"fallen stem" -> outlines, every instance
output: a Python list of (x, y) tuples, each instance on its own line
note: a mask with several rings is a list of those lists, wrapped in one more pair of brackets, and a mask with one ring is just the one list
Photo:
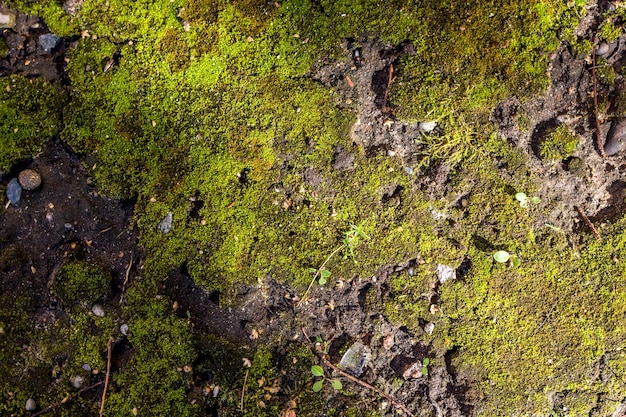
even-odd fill
[(386, 87), (383, 100), (383, 107), (382, 105), (383, 112), (387, 112), (387, 108), (386, 105), (389, 93), (390, 88), (392, 83), (395, 79), (393, 76), (394, 71), (393, 64), (390, 64), (389, 71), (389, 75), (387, 87)]
[(125, 273), (125, 278), (123, 283), (122, 288), (119, 304), (122, 305), (124, 299), (125, 289), (129, 279), (130, 275), (130, 271), (132, 267), (134, 259), (133, 258), (132, 253), (131, 256), (130, 261)]
[(597, 240), (601, 240), (601, 237), (591, 221), (590, 220), (578, 206), (575, 207), (581, 217), (587, 225), (591, 230)]
[(596, 127), (596, 140), (598, 148), (602, 157), (605, 158), (607, 157), (602, 141), (601, 127), (599, 117), (598, 108), (597, 87), (596, 64), (596, 46), (594, 45), (592, 52), (592, 69), (593, 91), (594, 107)]
[(310, 290), (315, 282), (317, 278), (324, 269), (326, 265), (334, 255), (344, 248), (345, 248), (346, 245), (342, 244), (333, 251), (326, 259), (323, 263), (317, 270), (305, 292), (300, 300), (297, 304), (297, 306), (300, 306), (304, 301)]
[(62, 400), (58, 402), (48, 406), (38, 412), (31, 415), (31, 417), (36, 417), (44, 414), (65, 403), (69, 401), (78, 396), (84, 392), (92, 389), (104, 383), (101, 381), (89, 386), (84, 388), (80, 390), (74, 394), (68, 397), (66, 397)]
[(105, 403), (108, 384), (110, 376), (111, 361), (111, 357), (113, 337), (109, 337), (107, 345), (107, 369), (105, 379), (105, 384), (102, 396), (100, 411), (99, 416), (101, 417), (103, 416)]
[(240, 406), (240, 410), (242, 414), (244, 411), (244, 402), (246, 387), (248, 377), (249, 373), (249, 369), (250, 368), (246, 369), (246, 373), (244, 379), (244, 380), (241, 397)]
[[(342, 370), (333, 364), (326, 358), (324, 354), (320, 355), (322, 362), (333, 370), (339, 373), (343, 376), (356, 383), (375, 392), (383, 397), (389, 401), (397, 407), (401, 409), (410, 417), (414, 417), (414, 414), (411, 413), (406, 406), (405, 406), (393, 397), (386, 393), (380, 389), (372, 385), (353, 376)], [(312, 343), (304, 328), (302, 328), (302, 331), (309, 344), (313, 344)]]

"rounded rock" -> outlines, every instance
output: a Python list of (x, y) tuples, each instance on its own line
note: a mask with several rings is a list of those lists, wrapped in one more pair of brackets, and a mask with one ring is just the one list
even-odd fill
[(18, 177), (19, 182), (22, 187), (27, 190), (34, 190), (40, 186), (42, 181), (41, 176), (37, 171), (30, 169), (25, 170), (21, 171)]
[(17, 206), (21, 200), (22, 187), (20, 185), (17, 179), (13, 177), (9, 182), (7, 186), (6, 193), (8, 199), (12, 205)]
[(598, 45), (596, 49), (596, 54), (601, 57), (606, 58), (608, 57), (616, 50), (617, 46), (617, 42), (609, 43), (605, 41), (601, 41)]
[(30, 398), (26, 401), (25, 408), (28, 411), (34, 411), (37, 407), (37, 405), (34, 399)]
[(103, 317), (105, 316), (105, 312), (101, 304), (94, 304), (91, 309), (93, 314), (98, 317)]
[(121, 335), (127, 336), (128, 334), (129, 328), (128, 324), (122, 324), (120, 327), (120, 332), (123, 334)]
[(57, 48), (61, 41), (61, 38), (56, 35), (51, 33), (47, 33), (40, 36), (38, 40), (41, 50), (45, 53), (51, 53), (56, 48)]
[(613, 121), (609, 130), (606, 141), (604, 145), (604, 150), (606, 155), (611, 156), (616, 154), (621, 151), (623, 147), (626, 140), (626, 119), (618, 119)]
[(81, 376), (75, 376), (71, 378), (70, 381), (73, 387), (77, 389), (81, 388), (84, 382), (84, 378)]

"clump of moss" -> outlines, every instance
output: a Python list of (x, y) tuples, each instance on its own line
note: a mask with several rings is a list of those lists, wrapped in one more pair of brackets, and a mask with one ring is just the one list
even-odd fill
[(42, 79), (30, 80), (20, 76), (11, 76), (0, 79), (0, 136), (4, 138), (0, 142), (0, 170), (7, 170), (15, 160), (29, 156), (37, 152), (41, 147), (44, 141), (60, 132), (61, 126), (61, 112), (63, 107), (64, 97), (61, 90), (57, 87)]
[(564, 124), (561, 124), (540, 143), (539, 148), (541, 158), (553, 160), (562, 160), (572, 155), (578, 146), (579, 140), (578, 136), (571, 132), (568, 126)]
[(70, 306), (79, 304), (90, 305), (107, 294), (110, 289), (111, 279), (111, 275), (100, 267), (84, 261), (71, 261), (63, 265), (54, 283), (53, 290), (66, 305)]

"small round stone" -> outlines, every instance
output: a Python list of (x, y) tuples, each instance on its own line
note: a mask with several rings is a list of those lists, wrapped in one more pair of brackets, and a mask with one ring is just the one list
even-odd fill
[(78, 375), (71, 378), (70, 381), (73, 387), (78, 389), (81, 388), (84, 382), (84, 378), (82, 376), (78, 376)]
[(51, 33), (47, 33), (40, 36), (38, 40), (41, 50), (45, 53), (51, 53), (54, 49), (58, 47), (61, 42), (61, 38), (56, 35)]
[(26, 401), (25, 408), (28, 411), (34, 411), (37, 407), (37, 405), (34, 399), (30, 398)]
[(105, 312), (103, 308), (100, 304), (94, 304), (92, 307), (92, 312), (95, 316), (99, 317), (103, 317), (105, 316)]
[(86, 371), (89, 372), (93, 371), (92, 370), (91, 366), (90, 365), (85, 363), (86, 364), (83, 364), (81, 368)]
[(42, 181), (41, 179), (41, 175), (37, 172), (31, 169), (28, 169), (21, 171), (18, 177), (20, 185), (27, 190), (34, 190), (40, 186)]
[(605, 153), (609, 156), (614, 155), (621, 151), (626, 140), (626, 119), (618, 119), (613, 121), (609, 130), (607, 134), (607, 138), (604, 147)]
[(123, 334), (121, 335), (127, 336), (128, 334), (129, 328), (128, 324), (122, 324), (120, 327), (120, 332)]
[(21, 199), (22, 188), (19, 183), (17, 179), (14, 178), (10, 180), (7, 186), (6, 193), (7, 197), (12, 205), (17, 206)]

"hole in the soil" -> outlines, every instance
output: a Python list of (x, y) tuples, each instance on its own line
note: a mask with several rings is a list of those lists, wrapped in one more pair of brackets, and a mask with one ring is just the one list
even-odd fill
[(373, 285), (370, 282), (363, 287), (359, 290), (357, 298), (359, 304), (361, 308), (365, 309), (366, 307), (367, 300), (367, 296), (369, 292)]
[(200, 193), (196, 191), (196, 192), (193, 197), (190, 198), (190, 202), (191, 204), (188, 212), (188, 216), (190, 219), (197, 220), (200, 218), (199, 212), (204, 206), (204, 202), (198, 198)]
[(563, 125), (567, 134), (564, 133), (560, 127), (562, 125), (555, 117), (537, 124), (531, 136), (531, 141), (530, 145), (533, 153), (536, 157), (542, 160), (547, 159), (561, 159), (565, 157), (568, 152), (571, 152), (570, 146), (576, 147), (575, 143), (576, 139), (570, 131)]
[(484, 238), (480, 236), (476, 235), (472, 235), (471, 240), (472, 244), (478, 249), (481, 251), (486, 252), (491, 252), (495, 250), (496, 248), (491, 242)]
[(128, 340), (127, 338), (122, 338), (114, 343), (112, 348), (111, 355), (111, 370), (115, 372), (126, 367), (126, 365), (130, 360), (133, 357), (134, 351), (132, 344)]
[(349, 348), (353, 342), (352, 338), (348, 334), (343, 334), (335, 338), (330, 342), (328, 349), (328, 353), (331, 358), (333, 362), (339, 362), (344, 354)]
[(452, 364), (453, 359), (460, 353), (458, 347), (455, 347), (445, 353), (444, 358), (447, 372), (449, 373), (452, 379), (453, 383), (448, 385), (448, 390), (458, 401), (462, 415), (473, 415), (473, 409), (472, 405), (468, 403), (468, 388), (465, 384), (459, 383), (457, 376), (458, 376), (457, 370)]
[(403, 355), (397, 355), (390, 361), (390, 366), (395, 373), (398, 377), (402, 377), (404, 373), (411, 365), (415, 363), (416, 359), (414, 358)]
[(382, 195), (381, 199), (381, 203), (383, 204), (387, 204), (392, 199), (399, 201), (402, 190), (403, 192), (403, 187), (397, 184), (393, 184), (387, 187), (386, 187)]
[(247, 168), (247, 167), (243, 169), (237, 175), (239, 182), (242, 185), (247, 185), (249, 180), (248, 175), (250, 171), (250, 168)]
[(471, 268), (472, 264), (470, 259), (468, 256), (464, 256), (463, 260), (460, 265), (456, 270), (456, 273), (457, 279), (462, 279), (467, 275)]

